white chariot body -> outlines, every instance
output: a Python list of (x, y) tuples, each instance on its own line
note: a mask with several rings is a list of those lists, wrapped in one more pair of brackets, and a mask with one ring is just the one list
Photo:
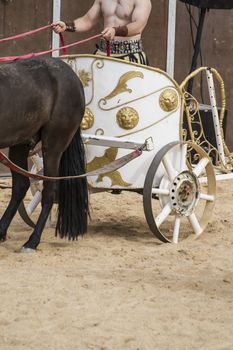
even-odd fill
[[(83, 83), (86, 100), (86, 111), (82, 125), (83, 133), (93, 135), (114, 138), (118, 139), (118, 148), (87, 146), (87, 162), (92, 169), (110, 161), (109, 156), (113, 160), (120, 157), (129, 152), (121, 141), (131, 142), (135, 144), (142, 144), (147, 140), (152, 140), (154, 149), (156, 153), (165, 145), (173, 141), (180, 140), (181, 125), (182, 95), (178, 85), (167, 75), (161, 71), (127, 63), (123, 61), (85, 56), (67, 58), (67, 63), (71, 65)], [(126, 188), (130, 189), (143, 188), (146, 174), (154, 156), (153, 152), (144, 152), (140, 158), (119, 169), (117, 178), (114, 174), (98, 177), (91, 177), (87, 180), (92, 188)], [(171, 104), (169, 97), (173, 99)]]
[[(214, 153), (216, 164), (226, 170), (228, 165), (226, 158), (226, 148), (221, 130), (222, 121), (218, 119), (213, 81), (213, 71), (221, 85), (221, 78), (215, 70), (205, 69), (209, 87), (217, 145), (211, 145), (205, 137), (200, 120), (195, 120), (195, 114), (198, 114), (198, 103), (184, 89), (189, 78), (194, 77), (194, 73), (179, 86), (174, 80), (161, 70), (106, 57), (91, 55), (74, 55), (62, 58), (71, 66), (83, 83), (86, 101), (86, 109), (84, 118), (82, 123), (83, 137), (86, 147), (87, 163), (87, 171), (92, 171), (102, 167), (129, 153), (132, 148), (143, 147), (142, 155), (119, 169), (88, 178), (88, 182), (92, 191), (111, 190), (132, 190), (143, 194), (143, 199), (145, 215), (151, 231), (162, 241), (178, 243), (178, 239), (190, 236), (197, 237), (204, 231), (213, 209), (215, 197), (215, 175), (211, 157)], [(41, 195), (39, 186), (34, 186), (33, 192), (34, 196), (26, 209), (27, 222), (39, 201)], [(33, 156), (34, 166), (34, 171), (41, 171), (42, 162), (37, 156)], [(187, 120), (188, 130), (183, 129), (184, 110)], [(192, 131), (192, 123), (198, 124), (200, 131)], [(206, 180), (203, 186), (202, 182), (203, 176)]]

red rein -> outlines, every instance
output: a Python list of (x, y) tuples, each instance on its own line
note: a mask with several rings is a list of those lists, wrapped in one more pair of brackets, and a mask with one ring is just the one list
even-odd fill
[[(31, 53), (19, 56), (12, 56), (0, 57), (0, 62), (6, 62), (15, 60), (28, 58), (40, 56), (45, 55), (51, 53), (55, 51), (61, 50), (65, 53), (66, 53), (66, 49), (75, 46), (82, 44), (95, 39), (99, 38), (103, 35), (102, 34), (98, 34), (83, 40), (77, 41), (71, 44), (65, 45), (64, 44), (64, 39), (62, 34), (60, 32), (60, 39), (62, 46), (58, 48), (52, 49), (45, 51), (35, 53)], [(12, 40), (17, 39), (36, 33), (45, 29), (52, 28), (50, 27), (52, 26), (48, 25), (31, 31), (13, 36), (6, 38), (0, 39), (0, 43)], [(108, 43), (107, 46), (107, 56), (110, 56), (110, 47)]]
[(33, 34), (41, 31), (48, 28), (51, 28), (51, 25), (47, 25), (42, 27), (41, 27), (37, 29), (33, 30), (20, 34), (6, 38), (0, 39), (0, 43), (3, 42), (10, 41), (16, 39), (17, 39)]

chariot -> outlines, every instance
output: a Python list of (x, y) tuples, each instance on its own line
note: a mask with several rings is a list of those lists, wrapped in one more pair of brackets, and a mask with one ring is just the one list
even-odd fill
[[(216, 171), (220, 173), (231, 173), (233, 164), (232, 159), (224, 140), (223, 125), (225, 102), (224, 84), (218, 72), (210, 68), (200, 68), (188, 76), (180, 85), (162, 70), (103, 56), (87, 55), (69, 55), (61, 58), (72, 67), (82, 82), (85, 91), (86, 105), (85, 114), (81, 125), (87, 160), (87, 171), (92, 171), (104, 166), (129, 153), (131, 149), (139, 148), (143, 151), (140, 156), (117, 170), (107, 172), (87, 178), (91, 192), (109, 191), (116, 193), (127, 190), (142, 194), (145, 217), (150, 229), (157, 238), (164, 242), (176, 242), (189, 237), (198, 238), (205, 229), (213, 211), (216, 194)], [(212, 116), (208, 122), (213, 128), (215, 135), (215, 142), (210, 141), (206, 135), (201, 121), (199, 104), (195, 98), (186, 91), (186, 83), (202, 72), (206, 73)], [(33, 216), (41, 200), (42, 182), (32, 180), (31, 185), (32, 199), (21, 204), (18, 212), (29, 225), (34, 226)], [(33, 173), (40, 173), (43, 169), (43, 160), (38, 153), (31, 155)], [(215, 92), (215, 82), (217, 82), (221, 107), (219, 115)]]

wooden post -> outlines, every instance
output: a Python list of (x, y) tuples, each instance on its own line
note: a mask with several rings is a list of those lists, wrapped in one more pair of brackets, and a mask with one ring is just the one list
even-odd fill
[(167, 57), (166, 70), (168, 74), (172, 77), (174, 77), (174, 72), (175, 52), (175, 43), (176, 23), (176, 0), (169, 0), (168, 13), (168, 21), (167, 48)]
[[(61, 0), (53, 0), (53, 21), (55, 21), (60, 20), (61, 8)], [(58, 48), (60, 44), (60, 40), (59, 35), (54, 32), (52, 32), (52, 49)], [(59, 55), (59, 51), (54, 51), (52, 54), (53, 57), (58, 57)]]

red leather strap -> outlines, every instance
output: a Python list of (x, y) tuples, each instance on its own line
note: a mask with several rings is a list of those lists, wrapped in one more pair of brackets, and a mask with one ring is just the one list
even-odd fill
[(101, 37), (102, 35), (103, 34), (98, 34), (96, 35), (95, 35), (86, 39), (84, 39), (80, 41), (75, 42), (71, 44), (66, 45), (58, 48), (52, 49), (46, 51), (34, 53), (30, 53), (25, 55), (20, 56), (16, 56), (0, 57), (0, 62), (5, 62), (10, 61), (27, 58), (42, 56), (53, 52), (56, 51), (65, 49), (76, 46)]
[(59, 33), (60, 39), (61, 47), (63, 47), (62, 51), (65, 56), (67, 53), (67, 49), (65, 48), (65, 44), (64, 37), (62, 33)]
[(106, 53), (109, 58), (110, 56), (111, 51), (110, 48), (110, 41), (106, 41)]
[(29, 35), (34, 34), (43, 30), (48, 29), (46, 28), (51, 28), (51, 27), (50, 23), (49, 25), (44, 26), (27, 32), (19, 34), (9, 37), (1, 39), (0, 38), (0, 43), (3, 42), (9, 41), (17, 39), (22, 38)]
[(7, 156), (0, 151), (0, 162), (7, 167), (13, 171), (30, 178), (33, 178), (39, 180), (44, 180), (49, 181), (69, 179), (76, 179), (91, 176), (97, 176), (105, 173), (114, 171), (122, 167), (128, 163), (142, 154), (142, 148), (138, 148), (132, 152), (108, 164), (107, 164), (100, 168), (91, 172), (79, 175), (74, 176), (54, 177), (50, 177), (29, 172), (13, 163)]

